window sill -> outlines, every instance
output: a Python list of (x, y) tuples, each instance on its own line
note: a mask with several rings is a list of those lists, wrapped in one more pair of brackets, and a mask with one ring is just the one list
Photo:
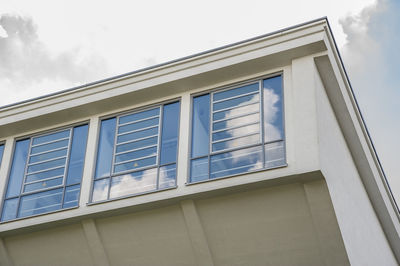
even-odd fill
[(235, 174), (233, 175), (229, 175), (221, 177), (204, 180), (200, 181), (192, 182), (186, 182), (185, 185), (188, 186), (204, 183), (212, 182), (213, 181), (225, 179), (234, 177), (241, 176), (248, 174), (256, 173), (266, 171), (287, 167), (289, 165), (286, 163), (284, 164), (279, 166), (268, 168), (259, 169), (242, 173)]
[(143, 195), (153, 194), (154, 193), (166, 191), (176, 189), (177, 187), (178, 186), (174, 186), (169, 188), (154, 190), (148, 191), (135, 194), (128, 195), (114, 198), (110, 199), (93, 202), (89, 202), (85, 205), (90, 206), (97, 205), (123, 199), (131, 198)]

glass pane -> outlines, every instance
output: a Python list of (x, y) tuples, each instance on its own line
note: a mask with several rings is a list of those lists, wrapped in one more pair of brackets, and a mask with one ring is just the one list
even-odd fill
[(210, 94), (205, 95), (193, 98), (193, 106), (192, 129), (192, 138), (191, 157), (196, 157), (205, 155), (209, 153), (209, 149), (210, 115)]
[(152, 137), (150, 138), (141, 140), (128, 143), (119, 145), (117, 145), (116, 152), (117, 153), (123, 152), (140, 148), (148, 146), (155, 145), (158, 143), (158, 137)]
[(101, 125), (97, 155), (96, 169), (95, 178), (105, 177), (111, 175), (111, 169), (113, 153), (116, 122), (116, 118), (101, 121)]
[(63, 184), (63, 177), (60, 178), (52, 179), (38, 182), (30, 184), (26, 184), (24, 187), (24, 192), (31, 192), (36, 190), (40, 190), (53, 187), (58, 186)]
[(233, 127), (244, 125), (251, 123), (259, 122), (260, 118), (260, 116), (257, 112), (256, 114), (254, 114), (242, 117), (231, 119), (219, 122), (213, 123), (213, 130), (220, 130)]
[(64, 174), (64, 167), (60, 167), (62, 168), (59, 168), (51, 170), (33, 174), (29, 175), (26, 176), (26, 182), (32, 182), (34, 181), (52, 177), (60, 176)]
[(82, 177), (84, 164), (84, 160), (86, 148), (88, 129), (88, 125), (82, 125), (84, 126), (75, 127), (73, 130), (73, 136), (71, 148), (68, 168), (67, 177), (67, 182), (66, 180), (67, 185), (78, 183), (80, 183)]
[(161, 140), (160, 165), (164, 164), (171, 163), (176, 161), (177, 154), (178, 138), (179, 125), (180, 103), (178, 102), (170, 104), (164, 105), (163, 116), (162, 133)]
[(110, 198), (114, 198), (129, 195), (155, 190), (157, 181), (157, 169), (153, 168), (148, 170), (127, 174), (115, 177), (112, 178), (110, 194)]
[(73, 186), (67, 187), (65, 192), (63, 208), (66, 208), (78, 206), (79, 203), (78, 202), (80, 190), (80, 185), (75, 185)]
[(58, 159), (49, 161), (42, 163), (37, 164), (29, 166), (28, 165), (27, 173), (31, 173), (43, 170), (46, 170), (51, 168), (64, 166), (66, 162), (66, 158), (60, 158), (62, 159)]
[(256, 103), (231, 109), (224, 111), (220, 111), (213, 114), (213, 118), (214, 122), (216, 120), (226, 119), (241, 115), (248, 114), (254, 112), (258, 112), (260, 111), (259, 102)]
[(234, 107), (251, 103), (254, 103), (259, 101), (259, 93), (255, 94), (244, 96), (237, 98), (232, 99), (216, 103), (213, 104), (213, 111), (217, 111), (222, 109)]
[(231, 152), (229, 152), (211, 156), (211, 178), (215, 178), (243, 173), (263, 168), (262, 157), (262, 146), (258, 146), (254, 147)]
[(1, 220), (1, 221), (5, 221), (15, 219), (17, 214), (18, 200), (19, 200), (18, 198), (14, 198), (14, 199), (5, 200), (4, 202), (2, 215)]
[(253, 83), (255, 84), (250, 84), (245, 86), (233, 89), (223, 91), (214, 93), (213, 98), (214, 101), (220, 100), (226, 98), (228, 98), (236, 96), (253, 92), (257, 92), (259, 89), (259, 84), (257, 83)]
[(1, 165), (3, 153), (4, 151), (4, 145), (0, 145), (0, 165)]
[(227, 149), (232, 149), (244, 146), (248, 146), (248, 145), (260, 143), (260, 134), (254, 134), (256, 135), (251, 135), (246, 137), (242, 137), (226, 141), (219, 142), (212, 145), (213, 152), (222, 150)]
[(37, 145), (43, 143), (52, 141), (64, 138), (68, 138), (70, 133), (70, 130), (69, 129), (63, 131), (45, 135), (43, 136), (38, 137), (34, 137), (32, 141), (32, 145)]
[(285, 155), (284, 143), (282, 140), (281, 142), (277, 142), (268, 144), (265, 145), (265, 167), (268, 168), (276, 167), (285, 165), (286, 164)]
[(92, 197), (92, 202), (100, 201), (103, 200), (107, 200), (108, 196), (109, 181), (109, 177), (105, 179), (99, 180), (94, 182), (93, 192)]
[(282, 79), (281, 75), (276, 77), (267, 79), (263, 81), (264, 93), (264, 124), (265, 138), (265, 142), (268, 142), (278, 140), (283, 140), (284, 136), (283, 121), (283, 114), (282, 83)]
[(122, 115), (119, 119), (119, 124), (122, 124), (139, 120), (147, 118), (154, 116), (159, 115), (159, 107), (149, 110), (123, 116)]
[(138, 158), (144, 157), (152, 155), (156, 155), (157, 149), (157, 147), (155, 146), (153, 147), (147, 148), (125, 153), (118, 155), (115, 156), (115, 163), (131, 160)]
[(260, 127), (259, 123), (257, 123), (255, 124), (246, 126), (233, 129), (229, 130), (220, 131), (215, 133), (213, 133), (212, 137), (213, 141), (216, 141), (228, 138), (243, 136), (255, 133), (257, 133), (260, 131)]
[(191, 175), (190, 182), (197, 182), (210, 179), (209, 178), (208, 173), (208, 157), (206, 157), (197, 159), (191, 161)]
[(14, 196), (18, 196), (20, 194), (22, 182), (23, 180), (28, 153), (30, 139), (21, 140), (16, 142), (13, 160), (12, 166), (8, 183), (8, 187), (6, 195), (7, 198)]
[(58, 150), (51, 152), (45, 153), (38, 155), (30, 156), (29, 163), (35, 163), (48, 160), (54, 158), (55, 158), (68, 155), (67, 154), (67, 148), (59, 150)]
[(159, 125), (159, 119), (158, 117), (147, 120), (146, 120), (139, 122), (134, 123), (125, 125), (124, 126), (120, 126), (118, 130), (118, 134), (120, 134), (128, 132), (142, 129), (147, 127)]
[(156, 156), (153, 157), (142, 159), (137, 160), (126, 163), (124, 163), (117, 165), (114, 166), (114, 172), (117, 173), (125, 171), (130, 170), (136, 169), (148, 166), (155, 165), (156, 163)]
[(117, 143), (120, 143), (138, 139), (154, 135), (158, 135), (158, 127), (159, 126), (143, 130), (118, 136), (117, 139)]
[(41, 153), (42, 152), (48, 151), (60, 148), (67, 147), (69, 142), (69, 139), (64, 139), (66, 140), (62, 140), (55, 142), (47, 144), (45, 144), (37, 146), (31, 148), (31, 154)]
[(44, 213), (53, 211), (57, 210), (61, 208), (61, 203), (62, 199), (63, 189), (59, 188), (61, 189), (56, 189), (48, 191), (37, 193), (31, 195), (23, 196), (21, 199), (19, 212), (17, 217), (24, 217)]
[(173, 164), (171, 165), (160, 167), (159, 172), (159, 189), (163, 189), (173, 187), (177, 186), (176, 185), (176, 164)]

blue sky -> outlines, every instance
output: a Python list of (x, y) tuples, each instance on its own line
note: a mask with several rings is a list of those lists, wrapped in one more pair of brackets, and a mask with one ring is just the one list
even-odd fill
[(0, 89), (1, 93), (0, 106), (45, 94), (185, 56), (273, 31), (324, 16), (328, 17), (361, 109), (390, 184), (398, 202), (400, 202), (400, 168), (398, 152), (400, 148), (400, 103), (400, 51), (400, 2), (395, 0), (354, 0), (320, 1), (314, 0), (294, 1), (284, 0), (271, 2), (254, 0), (244, 1), (182, 1), (178, 0), (162, 1), (149, 0), (137, 5), (129, 1), (116, 0), (111, 3), (99, 1), (2, 0), (0, 14)]

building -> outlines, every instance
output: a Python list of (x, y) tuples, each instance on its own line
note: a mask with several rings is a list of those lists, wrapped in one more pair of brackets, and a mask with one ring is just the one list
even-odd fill
[(397, 265), (400, 260), (399, 214), (360, 113), (327, 20), (323, 18), (317, 20), (202, 53), (57, 93), (0, 108), (0, 152), (2, 156), (0, 172), (1, 215), (0, 232), (0, 265)]

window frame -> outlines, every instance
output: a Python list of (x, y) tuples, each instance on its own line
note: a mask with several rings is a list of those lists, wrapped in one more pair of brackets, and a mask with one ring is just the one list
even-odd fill
[[(109, 202), (117, 200), (135, 197), (143, 195), (155, 193), (168, 190), (175, 189), (178, 187), (177, 177), (178, 173), (178, 163), (179, 153), (180, 133), (182, 106), (182, 96), (177, 97), (158, 102), (150, 103), (152, 104), (138, 106), (133, 108), (109, 114), (106, 114), (98, 117), (94, 157), (93, 164), (88, 202), (87, 206), (95, 205)], [(157, 107), (160, 107), (158, 136), (157, 145), (157, 164), (151, 166), (147, 166), (133, 170), (129, 170), (117, 173), (114, 173), (113, 169), (111, 168), (111, 174), (108, 176), (95, 179), (98, 156), (97, 156), (99, 148), (101, 127), (102, 121), (109, 119), (116, 118), (115, 136), (113, 146), (112, 162), (111, 167), (115, 164), (114, 163), (118, 126), (118, 118), (122, 116), (153, 109)], [(141, 192), (110, 198), (111, 184), (111, 179), (120, 175), (143, 171), (154, 168), (157, 168), (157, 187), (159, 182), (159, 168), (171, 165), (176, 164), (176, 170), (175, 185), (170, 187)], [(162, 126), (163, 124), (161, 120), (164, 116), (162, 114), (164, 105), (175, 103), (175, 102), (179, 102), (178, 124), (179, 126), (177, 134), (177, 150), (175, 163), (160, 164), (160, 159), (162, 131)], [(109, 178), (108, 187), (107, 199), (95, 201), (93, 201), (94, 183), (99, 180), (105, 179)]]
[[(10, 159), (7, 166), (7, 170), (6, 181), (2, 191), (3, 193), (0, 206), (0, 224), (3, 224), (21, 220), (29, 219), (35, 217), (56, 213), (78, 208), (80, 207), (79, 202), (82, 192), (82, 183), (84, 176), (84, 166), (87, 162), (85, 161), (88, 147), (90, 120), (85, 120), (83, 121), (45, 130), (23, 135), (15, 137), (13, 140)], [(80, 183), (74, 183), (67, 185), (66, 182), (68, 171), (65, 169), (63, 184), (43, 190), (36, 190), (32, 192), (22, 193), (25, 182), (26, 170), (30, 154), (29, 153), (31, 146), (32, 138), (65, 130), (70, 129), (70, 137), (67, 156), (65, 166), (65, 168), (69, 168), (70, 154), (73, 137), (73, 129), (80, 126), (84, 126), (88, 125), (88, 130), (86, 138), (86, 144), (83, 155), (84, 159), (81, 181)], [(6, 200), (11, 199), (18, 198), (18, 205), (16, 211), (17, 217), (20, 207), (21, 198), (24, 196), (32, 195), (55, 189), (63, 189), (63, 194), (61, 204), (62, 206), (64, 203), (65, 195), (67, 187), (70, 187), (80, 185), (79, 192), (77, 196), (78, 200), (78, 205), (76, 206), (68, 207), (41, 213), (16, 218), (8, 220), (2, 220), (3, 211)], [(27, 161), (25, 164), (24, 176), (22, 180), (20, 192), (18, 196), (8, 198), (6, 197), (11, 175), (11, 174), (17, 142), (26, 139), (30, 139), (29, 149), (28, 150)], [(5, 141), (0, 144), (5, 145)]]
[[(285, 75), (283, 70), (235, 82), (201, 91), (195, 92), (190, 95), (190, 109), (189, 138), (186, 179), (185, 185), (189, 186), (207, 182), (239, 176), (251, 173), (255, 173), (280, 168), (287, 167), (288, 165), (287, 159), (286, 134), (285, 109)], [(212, 150), (212, 133), (213, 135), (212, 126), (213, 122), (212, 118), (213, 114), (213, 103), (211, 94), (218, 92), (226, 91), (244, 86), (253, 84), (257, 82), (260, 85), (259, 89), (261, 92), (263, 88), (262, 84), (263, 80), (276, 77), (281, 76), (282, 108), (282, 124), (283, 138), (280, 140), (269, 141), (267, 142), (263, 140), (264, 132), (264, 97), (263, 93), (260, 93), (259, 107), (260, 117), (260, 143), (237, 147), (230, 149), (225, 149), (214, 152)], [(281, 142), (283, 143), (283, 154), (285, 161), (285, 163), (281, 165), (272, 167), (263, 167), (259, 169), (214, 178), (210, 178), (211, 174), (210, 165), (208, 167), (208, 178), (209, 179), (191, 182), (191, 161), (202, 158), (207, 158), (209, 165), (211, 162), (211, 156), (229, 152), (234, 152), (239, 150), (252, 148), (260, 146), (265, 150), (265, 145)], [(209, 137), (209, 151), (207, 155), (192, 157), (193, 123), (193, 114), (194, 98), (200, 96), (210, 94), (210, 103), (209, 112), (210, 110), (209, 123), (210, 130)], [(265, 151), (262, 151), (263, 162), (265, 165)]]

